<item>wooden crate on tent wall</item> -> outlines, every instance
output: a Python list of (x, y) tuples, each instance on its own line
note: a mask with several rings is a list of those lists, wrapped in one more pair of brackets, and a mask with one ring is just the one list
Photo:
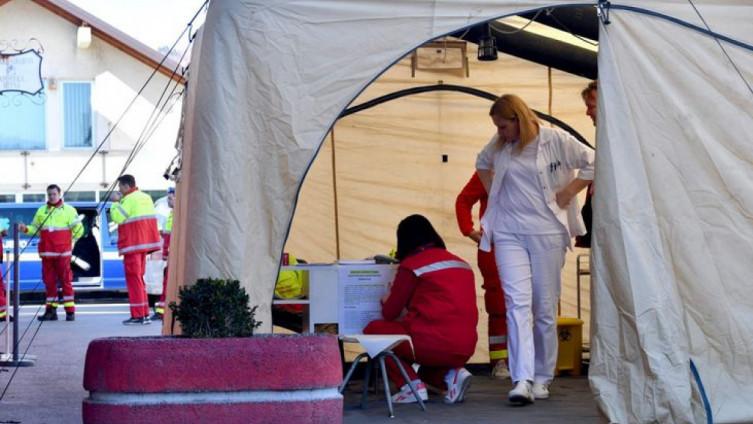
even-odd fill
[[(454, 213), (454, 203), (457, 194), (472, 175), (477, 154), (495, 132), (488, 115), (491, 101), (458, 93), (437, 91), (401, 98), (345, 118), (338, 122), (334, 129), (340, 253), (343, 259), (362, 258), (388, 252), (396, 245), (395, 232), (398, 222), (407, 215), (417, 213), (426, 215), (444, 238), (449, 249), (473, 264), (476, 274), (478, 307), (481, 314), (478, 328), (479, 340), (473, 362), (488, 361), (487, 324), (480, 273), (475, 269), (476, 245), (459, 234)], [(308, 174), (301, 194), (286, 249), (312, 262), (333, 262), (336, 258), (336, 248), (332, 161), (332, 140), (329, 136)], [(547, 113), (549, 104), (548, 71), (546, 67), (503, 54), (494, 62), (476, 61), (475, 45), (469, 46), (470, 77), (442, 75), (444, 83), (470, 86), (493, 93), (515, 93), (525, 99), (531, 107)], [(593, 127), (586, 114), (579, 93), (589, 80), (553, 70), (552, 75), (553, 97), (552, 114), (568, 123), (591, 141), (594, 137)], [(437, 74), (418, 71), (415, 78), (411, 77), (410, 57), (406, 57), (384, 73), (353, 104), (358, 104), (376, 97), (410, 87), (437, 84)], [(569, 252), (563, 274), (562, 313), (575, 317), (575, 252)], [(586, 304), (584, 319), (588, 326), (588, 309)], [(583, 298), (587, 303), (588, 291), (583, 290)], [(447, 154), (447, 163), (441, 160)]]

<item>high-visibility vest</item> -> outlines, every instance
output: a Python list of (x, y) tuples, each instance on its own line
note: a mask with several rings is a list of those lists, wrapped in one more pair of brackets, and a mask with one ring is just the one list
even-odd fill
[(118, 251), (121, 255), (133, 253), (150, 253), (162, 249), (162, 240), (159, 234), (156, 213), (153, 201), (149, 195), (138, 190), (125, 194), (120, 201), (112, 204), (110, 210), (110, 219), (118, 225)]
[(78, 239), (83, 235), (84, 229), (76, 209), (70, 205), (62, 204), (59, 206), (52, 206), (45, 204), (38, 209), (35, 214), (31, 224), (27, 226), (26, 234), (32, 235), (38, 232), (40, 239), (38, 249), (39, 257), (49, 257), (72, 256), (72, 251), (73, 241)]
[[(306, 276), (303, 271), (295, 271), (283, 270), (280, 271), (274, 293), (277, 298), (284, 299), (292, 299), (301, 298), (305, 296), (307, 292)], [(297, 265), (298, 263), (297, 258), (291, 254), (286, 253), (288, 256), (288, 265)]]
[(173, 223), (173, 211), (171, 210), (166, 220), (165, 225), (161, 233), (163, 241), (162, 252), (163, 257), (166, 261), (169, 254), (169, 250), (171, 241), (171, 235)]

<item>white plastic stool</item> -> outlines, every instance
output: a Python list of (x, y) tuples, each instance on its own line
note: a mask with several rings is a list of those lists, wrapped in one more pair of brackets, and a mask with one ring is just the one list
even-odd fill
[(384, 382), (384, 390), (389, 411), (389, 417), (394, 419), (394, 415), (388, 378), (385, 365), (385, 357), (391, 357), (395, 361), (402, 376), (417, 400), (421, 409), (426, 412), (426, 408), (416, 389), (412, 384), (401, 362), (393, 352), (392, 349), (401, 343), (407, 341), (411, 344), (411, 338), (406, 335), (346, 335), (339, 338), (345, 343), (358, 343), (362, 345), (366, 351), (360, 354), (355, 358), (344, 379), (339, 391), (342, 395), (358, 364), (363, 358), (367, 358), (366, 371), (364, 381), (361, 404), (362, 409), (366, 409), (369, 383), (375, 360), (380, 369)]

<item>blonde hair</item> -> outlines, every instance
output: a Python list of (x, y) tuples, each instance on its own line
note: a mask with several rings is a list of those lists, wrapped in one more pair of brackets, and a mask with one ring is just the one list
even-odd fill
[(498, 98), (493, 104), (490, 109), (489, 115), (499, 117), (510, 120), (517, 120), (519, 125), (520, 135), (520, 140), (519, 145), (515, 147), (518, 154), (539, 135), (539, 120), (535, 114), (519, 96), (512, 94), (505, 94)]

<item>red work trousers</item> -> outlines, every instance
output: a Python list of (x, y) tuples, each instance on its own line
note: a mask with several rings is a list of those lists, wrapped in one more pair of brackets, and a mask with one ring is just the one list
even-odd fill
[(124, 255), (123, 260), (125, 271), (125, 276), (130, 306), (131, 318), (140, 318), (147, 317), (149, 313), (148, 299), (145, 284), (143, 277), (145, 272), (146, 253), (129, 253)]
[[(420, 379), (424, 382), (440, 389), (446, 388), (444, 378), (448, 371), (452, 369), (463, 367), (470, 358), (470, 355), (462, 355), (445, 352), (441, 348), (433, 347), (419, 339), (412, 336), (413, 350), (408, 342), (403, 342), (392, 350), (400, 360), (410, 380)], [(364, 334), (401, 334), (410, 335), (403, 323), (398, 321), (391, 321), (377, 320), (369, 323), (364, 329)], [(385, 358), (389, 380), (399, 389), (406, 383), (393, 359)], [(418, 374), (412, 368), (412, 363), (418, 363), (420, 366)]]
[(507, 360), (508, 356), (507, 345), (507, 336), (506, 313), (504, 294), (498, 272), (494, 252), (486, 252), (479, 249), (478, 251), (477, 262), (483, 278), (484, 299), (486, 310), (488, 314), (488, 332), (490, 363), (493, 367), (501, 360)]
[(73, 277), (70, 264), (71, 256), (58, 256), (54, 257), (42, 257), (42, 276), (46, 291), (46, 306), (55, 309), (58, 305), (58, 281), (62, 289), (63, 303), (66, 312), (69, 313), (75, 312), (74, 293), (72, 282)]

